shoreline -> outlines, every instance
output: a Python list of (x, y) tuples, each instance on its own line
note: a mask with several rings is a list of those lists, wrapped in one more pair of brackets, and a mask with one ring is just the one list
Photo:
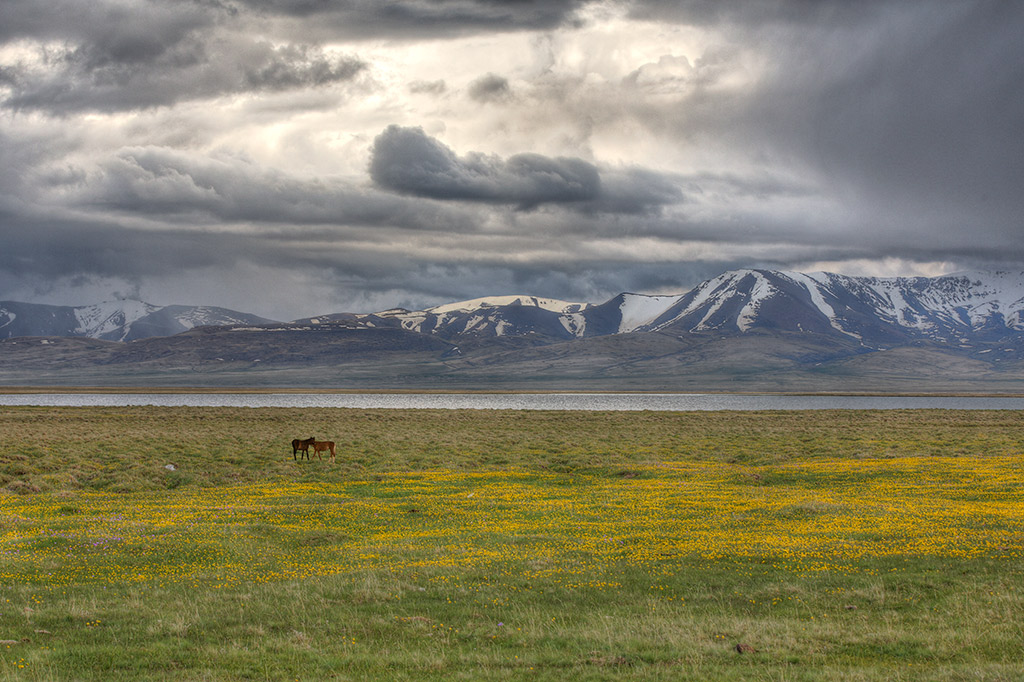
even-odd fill
[(550, 389), (544, 390), (488, 389), (363, 389), (325, 388), (312, 391), (307, 388), (265, 387), (158, 387), (137, 386), (123, 387), (100, 386), (0, 386), (0, 395), (71, 395), (80, 394), (127, 395), (150, 394), (183, 395), (271, 395), (275, 394), (392, 395), (552, 395), (569, 394), (592, 395), (684, 395), (764, 396), (821, 397), (872, 397), (1024, 398), (1024, 393), (1019, 392), (879, 391), (726, 391), (717, 390), (695, 391), (640, 390)]

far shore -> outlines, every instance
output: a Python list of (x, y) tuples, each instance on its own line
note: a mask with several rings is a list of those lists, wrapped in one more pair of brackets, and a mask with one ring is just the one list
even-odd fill
[(116, 387), (108, 386), (0, 386), (0, 394), (252, 394), (338, 394), (342, 395), (377, 394), (426, 394), (449, 395), (470, 394), (493, 395), (591, 394), (654, 395), (763, 395), (841, 397), (852, 396), (891, 397), (951, 397), (974, 398), (1023, 398), (1023, 392), (882, 391), (755, 391), (690, 390), (682, 391), (658, 390), (616, 390), (572, 389), (522, 390), (483, 388), (451, 389), (430, 389), (426, 388), (400, 389), (389, 388), (375, 389), (317, 388), (314, 392), (307, 388), (269, 387), (170, 387), (148, 386)]

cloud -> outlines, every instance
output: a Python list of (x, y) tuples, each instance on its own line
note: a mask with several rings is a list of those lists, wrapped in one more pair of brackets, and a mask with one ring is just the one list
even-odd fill
[(137, 147), (120, 150), (117, 155), (104, 161), (88, 183), (66, 197), (75, 204), (99, 206), (105, 210), (138, 216), (160, 217), (176, 221), (284, 225), (382, 226), (420, 230), (443, 229), (449, 232), (474, 230), (474, 222), (466, 212), (455, 207), (431, 206), (364, 187), (339, 178), (301, 177), (266, 168), (246, 158), (229, 155), (208, 156), (160, 147)]
[(115, 288), (180, 291), (204, 303), (203, 289), (240, 300), (254, 292), (282, 307), (316, 289), (317, 311), (434, 303), (510, 291), (595, 301), (626, 289), (676, 291), (731, 266), (791, 267), (802, 263), (881, 263), (893, 275), (922, 263), (966, 267), (1016, 267), (1023, 261), (1024, 109), (1024, 7), (995, 0), (907, 0), (619, 1), (378, 0), (2, 0), (0, 4), (0, 295), (26, 287), (119, 281)]
[(313, 32), (351, 40), (384, 37), (407, 40), (419, 37), (438, 38), (473, 34), (533, 30), (549, 30), (573, 23), (575, 11), (589, 2), (578, 0), (444, 0), (399, 0), (388, 2), (373, 0), (352, 0), (342, 3), (323, 2), (319, 0), (236, 0), (236, 6), (273, 19), (288, 20)]
[[(738, 182), (698, 182), (715, 191), (696, 196), (689, 181), (682, 184), (689, 206), (702, 205), (705, 218), (727, 225), (741, 216), (752, 232), (792, 237), (782, 218), (812, 218), (803, 229), (808, 241), (826, 243), (855, 242), (882, 256), (889, 248), (907, 251), (944, 249), (943, 261), (968, 253), (1010, 251), (1019, 259), (1024, 176), (1024, 91), (1014, 85), (1024, 78), (1024, 11), (1020, 6), (995, 2), (950, 2), (939, 6), (918, 0), (853, 3), (776, 0), (765, 2), (661, 2), (645, 0), (632, 3), (628, 17), (654, 21), (681, 36), (678, 48), (650, 53), (629, 69), (616, 86), (607, 79), (564, 79), (539, 102), (528, 100), (539, 121), (586, 120), (585, 138), (596, 156), (607, 158), (630, 141), (652, 166), (674, 168), (685, 178), (735, 178)], [(781, 179), (781, 194), (768, 188), (770, 202), (752, 203), (750, 188), (769, 175)], [(630, 41), (617, 33), (608, 50), (617, 52)], [(517, 95), (529, 100), (528, 87), (517, 85)], [(524, 105), (517, 115), (534, 116)]]
[(44, 4), (32, 0), (6, 0), (0, 7), (0, 42), (28, 39), (88, 44), (115, 59), (136, 60), (157, 54), (196, 29), (213, 24), (222, 13), (212, 3), (184, 0), (177, 2), (151, 0), (129, 3), (110, 0), (93, 0), (87, 3), (76, 0), (51, 0)]
[(480, 102), (494, 102), (508, 99), (512, 94), (508, 79), (494, 74), (487, 74), (472, 82), (469, 86), (468, 93), (471, 99)]
[(370, 175), (378, 186), (405, 194), (440, 200), (455, 200), (514, 205), (523, 210), (551, 204), (587, 211), (622, 213), (640, 213), (681, 201), (681, 192), (668, 179), (652, 172), (636, 169), (608, 172), (605, 179), (597, 166), (578, 158), (550, 157), (531, 153), (519, 154), (503, 159), (495, 155), (472, 153), (460, 158), (449, 148), (419, 128), (405, 128), (392, 125), (376, 138), (371, 151)]
[[(872, 13), (858, 23), (803, 31), (789, 44), (780, 40), (777, 65), (762, 87), (750, 95), (747, 112), (736, 120), (790, 155), (795, 154), (851, 197), (850, 208), (861, 215), (867, 230), (898, 231), (903, 238), (963, 242), (964, 229), (974, 232), (972, 239), (1004, 240), (1019, 233), (1024, 207), (1024, 140), (1020, 123), (1024, 118), (1024, 93), (1017, 85), (1024, 77), (1024, 12), (1006, 3), (875, 4)], [(829, 54), (831, 59), (809, 59), (813, 55)]]
[(447, 83), (442, 79), (439, 80), (429, 81), (418, 80), (409, 84), (409, 92), (415, 94), (428, 94), (439, 95), (444, 93), (447, 89)]
[(241, 27), (259, 26), (262, 33), (305, 35), (305, 40), (329, 38), (351, 40), (386, 38), (451, 37), (468, 34), (551, 29), (574, 23), (574, 13), (589, 2), (577, 0), (417, 0), (348, 0), (339, 3), (320, 0), (135, 0), (129, 3), (118, 0), (46, 0), (5, 0), (0, 6), (0, 42), (27, 38), (104, 44), (122, 53), (156, 52), (161, 44), (176, 41), (193, 29), (218, 25)]
[[(137, 278), (180, 272), (183, 264), (193, 267), (204, 267), (229, 260), (225, 248), (232, 239), (228, 235), (188, 234), (186, 230), (162, 230), (146, 233), (105, 220), (65, 216), (46, 212), (16, 213), (0, 210), (0, 235), (5, 246), (0, 251), (0, 271), (19, 277), (118, 276)], [(60, 244), (60, 248), (53, 248), (52, 244)]]
[(279, 46), (238, 36), (222, 36), (218, 38), (186, 36), (176, 42), (146, 51), (132, 42), (112, 51), (108, 45), (87, 44), (50, 54), (42, 64), (21, 64), (7, 69), (5, 78), (11, 85), (9, 95), (1, 101), (5, 108), (17, 110), (41, 110), (60, 115), (81, 111), (111, 112), (172, 105), (178, 102), (246, 93), (263, 93), (325, 87), (354, 80), (368, 65), (354, 56), (328, 53), (319, 47), (301, 44)]
[(724, 25), (759, 26), (782, 23), (812, 25), (826, 22), (839, 23), (858, 21), (889, 2), (886, 0), (862, 0), (856, 3), (845, 0), (764, 0), (757, 2), (742, 0), (637, 0), (629, 4), (629, 13), (632, 17), (646, 20), (663, 21), (706, 27), (716, 27)]

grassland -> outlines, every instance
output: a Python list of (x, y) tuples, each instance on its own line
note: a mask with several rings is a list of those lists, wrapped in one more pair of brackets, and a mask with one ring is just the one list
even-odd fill
[[(1018, 680), (1024, 678), (1024, 417), (1014, 412), (607, 413), (189, 408), (5, 408), (0, 418), (0, 679), (55, 680), (166, 679), (203, 680), (269, 679), (894, 680)], [(312, 435), (339, 443), (339, 461), (293, 461), (289, 440)]]

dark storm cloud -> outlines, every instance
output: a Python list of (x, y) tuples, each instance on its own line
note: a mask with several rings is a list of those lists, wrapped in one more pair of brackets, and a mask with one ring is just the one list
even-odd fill
[[(640, 19), (664, 21), (707, 27), (717, 27), (727, 24), (747, 26), (761, 26), (767, 23), (782, 23), (809, 24), (857, 21), (893, 0), (860, 0), (853, 2), (846, 0), (635, 0), (630, 8), (629, 15)], [(925, 0), (905, 0), (911, 2)]]
[(347, 0), (341, 3), (324, 0), (140, 0), (131, 3), (108, 0), (5, 0), (0, 5), (0, 42), (23, 38), (91, 44), (117, 56), (153, 54), (196, 29), (217, 26), (234, 26), (243, 30), (255, 24), (261, 32), (276, 30), (302, 40), (319, 39), (358, 40), (384, 38), (449, 37), (477, 33), (554, 29), (574, 22), (574, 11), (589, 3), (585, 0), (392, 0)]
[(667, 179), (651, 172), (640, 170), (610, 172), (606, 179), (595, 165), (577, 158), (549, 157), (538, 154), (520, 154), (504, 159), (497, 156), (472, 153), (459, 157), (449, 148), (420, 129), (390, 126), (375, 139), (371, 153), (370, 175), (379, 186), (409, 195), (441, 200), (457, 200), (514, 205), (525, 210), (545, 204), (561, 205), (583, 211), (639, 213), (681, 201), (680, 190)]
[(236, 0), (232, 6), (255, 11), (261, 16), (292, 20), (311, 31), (356, 40), (381, 37), (404, 38), (427, 37), (448, 37), (476, 33), (553, 29), (573, 22), (573, 12), (589, 2), (576, 0), (402, 0), (383, 2), (376, 0), (350, 0), (336, 3), (317, 0)]
[(197, 1), (183, 0), (171, 2), (156, 0), (127, 3), (108, 0), (49, 0), (45, 3), (34, 0), (5, 0), (0, 5), (0, 42), (23, 39), (55, 40), (94, 45), (99, 53), (107, 53), (111, 58), (135, 60), (156, 54), (177, 42), (194, 30), (213, 24), (222, 12), (215, 10), (212, 4)]
[[(1024, 12), (1018, 3), (975, 2), (928, 5), (929, 12), (913, 12), (900, 5), (889, 8), (877, 28), (877, 38), (868, 51), (850, 50), (842, 69), (806, 70), (804, 54), (789, 54), (784, 67), (797, 75), (799, 89), (788, 103), (764, 95), (753, 110), (766, 114), (766, 133), (780, 133), (831, 176), (849, 182), (882, 209), (909, 221), (916, 213), (936, 222), (927, 230), (981, 230), (973, 236), (1020, 234), (1024, 204), (1024, 93), (1019, 84), (1024, 81)], [(815, 46), (824, 51), (826, 35)]]
[(469, 86), (468, 93), (471, 99), (480, 102), (490, 102), (499, 101), (509, 98), (512, 93), (508, 80), (506, 78), (493, 74), (487, 74), (472, 82)]
[(600, 192), (600, 176), (595, 166), (578, 159), (553, 159), (533, 154), (515, 156), (506, 161), (497, 157), (472, 153), (462, 158), (437, 140), (426, 135), (422, 129), (391, 126), (374, 140), (370, 168), (370, 173), (375, 182), (382, 187), (418, 196), (442, 199), (463, 199), (496, 203), (509, 203), (530, 206), (552, 202), (577, 202), (597, 199)]

